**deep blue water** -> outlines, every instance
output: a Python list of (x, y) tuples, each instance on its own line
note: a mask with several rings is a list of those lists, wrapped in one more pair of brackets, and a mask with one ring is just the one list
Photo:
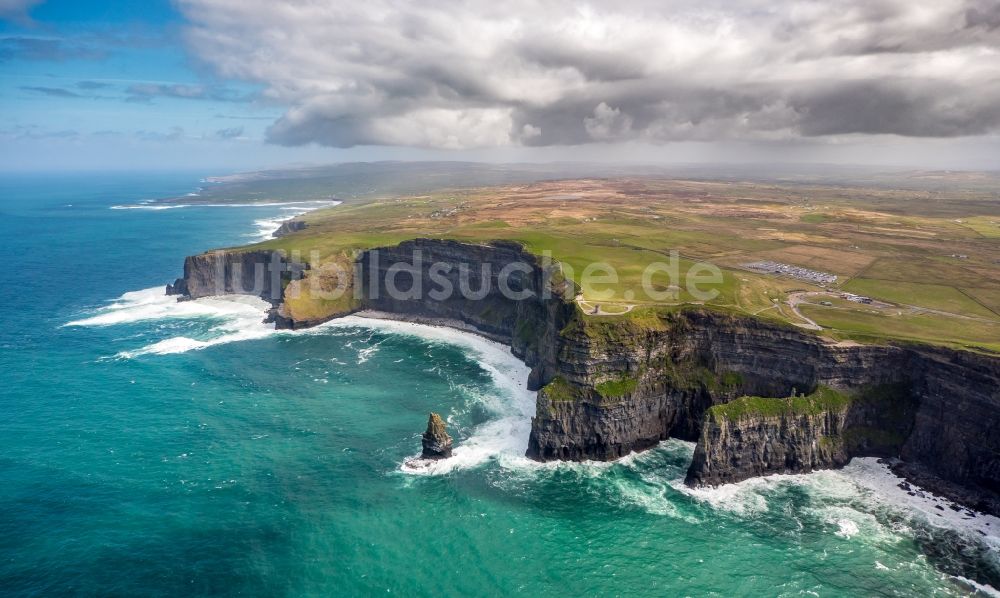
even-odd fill
[[(957, 577), (997, 580), (996, 537), (982, 516), (971, 523), (948, 509), (946, 523), (933, 507), (909, 504), (875, 462), (856, 462), (846, 471), (771, 478), (711, 491), (691, 492), (679, 484), (693, 448), (677, 441), (616, 464), (535, 465), (522, 458), (533, 402), (523, 387), (526, 371), (503, 348), (473, 337), (437, 329), (353, 320), (302, 333), (274, 333), (261, 323), (261, 306), (251, 301), (204, 300), (181, 305), (162, 297), (161, 286), (179, 275), (184, 255), (251, 241), (259, 232), (254, 222), (291, 214), (282, 207), (193, 207), (165, 210), (111, 208), (196, 189), (201, 173), (183, 174), (17, 177), (0, 180), (0, 296), (3, 312), (0, 341), (0, 595), (364, 595), (378, 592), (411, 595), (963, 595), (973, 587)], [(459, 447), (455, 458), (418, 475), (401, 466), (419, 450), (419, 435), (431, 409), (446, 416)]]

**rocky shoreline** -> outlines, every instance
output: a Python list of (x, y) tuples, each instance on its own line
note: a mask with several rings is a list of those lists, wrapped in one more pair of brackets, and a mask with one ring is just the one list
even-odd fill
[[(719, 310), (696, 307), (605, 318), (586, 318), (566, 296), (574, 295), (573, 288), (515, 242), (470, 245), (452, 241), (419, 239), (359, 254), (353, 284), (361, 286), (360, 301), (317, 318), (299, 322), (282, 307), (287, 284), (313, 275), (305, 264), (290, 263), (282, 252), (233, 250), (187, 257), (183, 277), (167, 290), (188, 299), (228, 293), (259, 295), (273, 304), (270, 318), (280, 327), (301, 328), (362, 310), (379, 316), (452, 327), (478, 333), (506, 345), (532, 369), (528, 388), (540, 391), (526, 454), (538, 460), (613, 460), (671, 437), (697, 442), (687, 482), (693, 485), (717, 485), (774, 473), (798, 473), (843, 466), (853, 457), (870, 456), (900, 459), (899, 472), (957, 501), (997, 515), (1000, 485), (1000, 359), (962, 351), (918, 345), (864, 345), (834, 342), (795, 328)], [(393, 299), (383, 286), (392, 263), (409, 262), (415, 249), (424, 254), (424, 268), (435, 262), (496, 265), (495, 270), (516, 262), (532, 266), (515, 283), (533, 298), (514, 302), (496, 291), (474, 301), (456, 295), (439, 301), (424, 293), (408, 299)], [(280, 263), (280, 275), (267, 274), (267, 264)]]

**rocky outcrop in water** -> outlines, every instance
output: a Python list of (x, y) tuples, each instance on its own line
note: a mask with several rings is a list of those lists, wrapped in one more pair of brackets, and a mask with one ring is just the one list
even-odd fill
[(437, 413), (430, 413), (426, 430), (422, 437), (422, 459), (442, 459), (452, 457), (452, 438), (447, 433), (446, 424), (442, 418)]

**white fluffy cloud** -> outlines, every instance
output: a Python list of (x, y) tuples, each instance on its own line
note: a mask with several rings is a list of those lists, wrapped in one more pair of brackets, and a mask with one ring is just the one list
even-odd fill
[(720, 0), (627, 0), (589, 4), (568, 0), (365, 1), (315, 0), (178, 0), (189, 22), (188, 40), (195, 53), (226, 77), (264, 84), (266, 98), (289, 109), (269, 130), (270, 141), (288, 145), (316, 143), (341, 147), (370, 144), (457, 148), (641, 140), (655, 143), (682, 140), (775, 140), (855, 134), (889, 134), (920, 137), (946, 137), (985, 134), (1000, 129), (1000, 1), (996, 0), (783, 0), (748, 0), (737, 4)]

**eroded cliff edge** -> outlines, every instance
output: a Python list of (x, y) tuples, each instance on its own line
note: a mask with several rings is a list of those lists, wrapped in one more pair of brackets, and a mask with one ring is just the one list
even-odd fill
[[(271, 316), (280, 327), (304, 327), (359, 310), (375, 310), (411, 320), (445, 324), (472, 330), (506, 344), (532, 368), (530, 387), (540, 389), (527, 454), (538, 460), (611, 460), (672, 437), (698, 442), (687, 482), (714, 485), (772, 473), (801, 472), (841, 466), (857, 455), (903, 458), (905, 474), (937, 478), (963, 487), (962, 502), (993, 513), (1000, 512), (1000, 382), (1000, 359), (966, 352), (916, 345), (867, 345), (836, 343), (786, 325), (706, 308), (638, 309), (624, 316), (585, 317), (572, 302), (573, 285), (516, 243), (466, 244), (450, 241), (420, 239), (351, 256), (352, 271), (330, 275), (272, 251), (225, 251), (187, 258), (184, 275), (171, 289), (190, 298), (223, 292), (261, 295), (276, 305)], [(350, 286), (351, 298), (300, 310), (288, 293), (327, 279)], [(462, 292), (439, 298), (432, 293), (439, 285), (413, 286), (413, 275), (432, 281), (430, 269), (434, 263), (455, 264), (455, 269), (435, 275), (459, 290), (459, 264), (467, 265), (471, 290), (488, 288), (481, 297), (466, 298)], [(514, 264), (528, 264), (509, 278), (510, 289), (528, 297), (514, 301), (501, 292), (497, 273)], [(390, 277), (396, 288), (411, 291), (405, 298), (386, 291)], [(266, 264), (280, 263), (277, 276)], [(488, 265), (487, 281), (479, 273)], [(947, 483), (936, 489), (949, 493)]]

